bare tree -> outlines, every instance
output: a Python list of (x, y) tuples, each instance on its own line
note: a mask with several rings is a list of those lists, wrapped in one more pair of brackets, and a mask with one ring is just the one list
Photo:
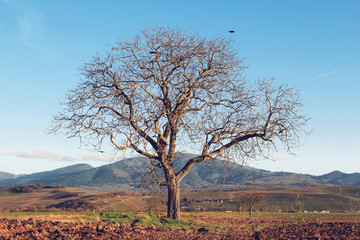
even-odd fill
[[(273, 80), (260, 80), (256, 82), (250, 82), (242, 75), (246, 67), (231, 45), (231, 40), (226, 38), (209, 38), (187, 33), (179, 29), (172, 29), (164, 27), (141, 30), (142, 34), (127, 41), (120, 41), (103, 56), (95, 55), (91, 62), (84, 64), (80, 70), (82, 79), (76, 88), (68, 92), (64, 110), (54, 117), (53, 132), (63, 129), (69, 137), (80, 137), (81, 141), (88, 140), (98, 151), (104, 141), (109, 140), (118, 151), (134, 151), (150, 159), (153, 167), (161, 168), (164, 174), (164, 183), (168, 191), (168, 203), (167, 216), (174, 219), (180, 219), (180, 182), (195, 164), (217, 158), (224, 158), (234, 161), (243, 161), (247, 158), (255, 158), (258, 154), (265, 155), (280, 144), (290, 151), (292, 147), (298, 145), (299, 135), (308, 119), (301, 114), (302, 102), (296, 89), (285, 84), (276, 86)], [(175, 172), (173, 166), (175, 155), (181, 146), (197, 152), (198, 156), (188, 160), (179, 172)]]
[(250, 194), (245, 194), (240, 196), (236, 201), (237, 206), (238, 204), (239, 212), (241, 211), (241, 207), (244, 206), (248, 207), (249, 216), (252, 216), (252, 214), (254, 207), (265, 202), (266, 200), (266, 196), (262, 194), (248, 193)]

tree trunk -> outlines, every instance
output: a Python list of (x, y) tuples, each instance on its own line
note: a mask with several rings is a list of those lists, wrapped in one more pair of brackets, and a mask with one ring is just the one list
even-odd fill
[(179, 181), (174, 180), (172, 181), (168, 181), (168, 186), (167, 184), (168, 191), (168, 195), (167, 212), (167, 216), (168, 218), (180, 220), (180, 192)]

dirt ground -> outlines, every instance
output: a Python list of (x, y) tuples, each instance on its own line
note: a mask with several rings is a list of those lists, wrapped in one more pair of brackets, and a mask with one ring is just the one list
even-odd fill
[[(219, 226), (210, 228), (202, 227), (187, 229), (163, 228), (136, 226), (126, 225), (115, 222), (84, 222), (86, 223), (42, 220), (38, 220), (30, 219), (26, 220), (12, 219), (0, 219), (0, 239), (158, 239), (156, 240), (166, 239), (267, 239), (360, 239), (360, 223), (358, 220), (350, 219), (325, 220), (317, 221), (312, 220), (296, 221), (289, 219), (234, 218), (229, 218), (225, 219), (220, 216), (217, 218), (213, 216), (209, 217), (205, 215), (190, 215), (187, 217), (199, 222), (207, 223), (213, 226)], [(233, 222), (227, 222), (231, 219), (233, 219)]]

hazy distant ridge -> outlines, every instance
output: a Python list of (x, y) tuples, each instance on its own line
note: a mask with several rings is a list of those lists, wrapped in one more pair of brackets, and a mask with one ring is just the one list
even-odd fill
[(15, 178), (15, 175), (10, 173), (4, 172), (0, 172), (0, 180), (8, 179)]
[(51, 171), (47, 171), (36, 173), (25, 175), (21, 175), (17, 176), (13, 174), (9, 174), (12, 176), (0, 180), (0, 185), (2, 186), (17, 185), (27, 184), (40, 183), (48, 184), (54, 181), (56, 182), (56, 178), (63, 177), (78, 173), (93, 168), (91, 165), (87, 164), (75, 164), (77, 165), (73, 165), (61, 168), (56, 169)]
[[(331, 185), (352, 186), (360, 186), (360, 173), (346, 174), (339, 171), (335, 171), (321, 176), (314, 176), (310, 175), (285, 172), (272, 172), (240, 165), (235, 163), (225, 164), (226, 162), (219, 160), (211, 162), (195, 165), (188, 175), (182, 180), (182, 187), (195, 188), (210, 187), (218, 185), (250, 185), (252, 184), (260, 186), (309, 186)], [(147, 164), (146, 158), (141, 157), (125, 159), (108, 165), (95, 168), (88, 164), (78, 164), (49, 171), (36, 173), (17, 177), (13, 174), (9, 173), (0, 172), (0, 186), (18, 185), (35, 183), (54, 184), (59, 184), (71, 187), (78, 187), (94, 189), (121, 190), (133, 190), (138, 186)], [(176, 161), (175, 170), (179, 170), (184, 165), (186, 160), (195, 155), (182, 153), (178, 155), (178, 161)]]

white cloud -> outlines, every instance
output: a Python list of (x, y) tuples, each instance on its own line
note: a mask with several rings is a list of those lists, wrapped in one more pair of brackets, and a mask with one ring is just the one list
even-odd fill
[(93, 160), (100, 161), (111, 161), (113, 160), (115, 156), (111, 154), (97, 154), (83, 153), (79, 153), (78, 155), (82, 161), (90, 161), (88, 160), (95, 161)]
[(15, 153), (15, 156), (23, 158), (30, 158), (45, 159), (58, 161), (62, 161), (62, 157), (59, 154), (44, 150), (45, 149), (38, 148), (31, 152), (23, 152)]
[(96, 161), (100, 161), (104, 162), (105, 161), (110, 162), (114, 161), (115, 157), (115, 155), (111, 154), (99, 154), (83, 153), (79, 153), (76, 157), (66, 156), (40, 148), (36, 148), (35, 150), (31, 151), (27, 151), (11, 152), (4, 150), (0, 150), (0, 155), (7, 156), (14, 156), (19, 158), (42, 159), (54, 161), (67, 162), (79, 162)]
[(0, 150), (0, 155), (11, 155), (11, 153), (7, 151), (3, 150)]
[(68, 162), (75, 161), (75, 159), (71, 157), (65, 156), (60, 155), (60, 154), (49, 151), (39, 148), (36, 149), (32, 151), (10, 152), (5, 150), (0, 150), (0, 155), (7, 156), (14, 156), (20, 158), (21, 158), (42, 159), (56, 161), (63, 161)]

